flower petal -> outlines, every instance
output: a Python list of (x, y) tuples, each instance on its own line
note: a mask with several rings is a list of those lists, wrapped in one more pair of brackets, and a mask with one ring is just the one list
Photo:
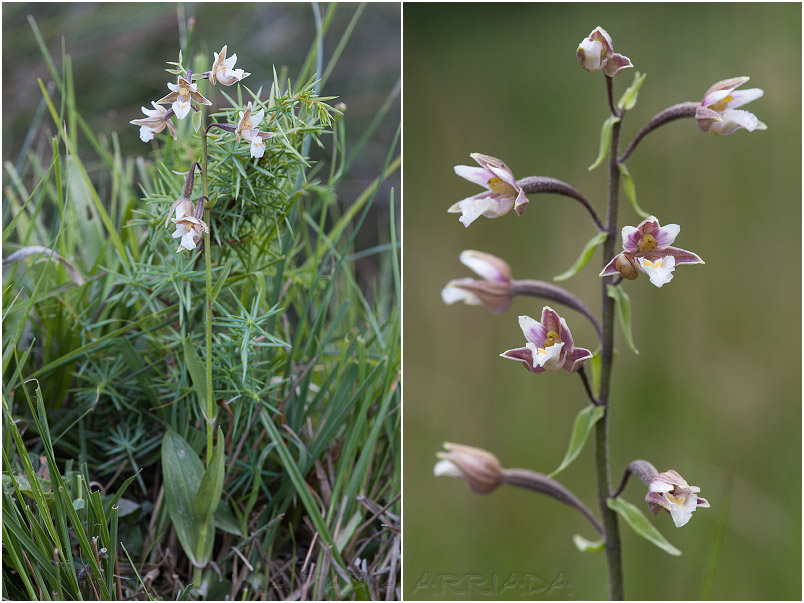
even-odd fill
[(495, 175), (488, 169), (462, 165), (457, 166), (454, 166), (454, 170), (457, 175), (476, 184), (488, 188), (488, 181)]
[(527, 341), (540, 346), (544, 345), (544, 341), (547, 337), (547, 333), (548, 329), (543, 325), (530, 317), (522, 314), (519, 318), (519, 325)]

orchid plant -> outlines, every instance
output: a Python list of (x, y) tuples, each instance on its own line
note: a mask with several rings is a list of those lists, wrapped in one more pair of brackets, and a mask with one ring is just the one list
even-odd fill
[[(559, 180), (541, 176), (518, 178), (502, 160), (478, 153), (470, 154), (480, 167), (455, 166), (456, 174), (483, 187), (484, 191), (452, 205), (447, 211), (461, 214), (460, 221), (466, 228), (481, 218), (499, 218), (513, 210), (522, 217), (531, 194), (552, 193), (574, 199), (584, 206), (597, 231), (571, 269), (554, 280), (566, 280), (584, 268), (598, 247), (602, 247), (603, 267), (600, 276), (602, 307), (599, 319), (583, 301), (563, 287), (540, 280), (515, 280), (506, 261), (480, 251), (463, 251), (460, 260), (483, 279), (453, 279), (441, 292), (445, 304), (460, 301), (499, 313), (506, 311), (517, 294), (536, 297), (573, 309), (591, 322), (600, 341), (576, 343), (570, 331), (570, 322), (550, 306), (543, 306), (540, 320), (521, 315), (518, 322), (526, 340), (525, 346), (504, 351), (500, 356), (520, 362), (531, 373), (579, 374), (589, 403), (577, 416), (567, 454), (558, 469), (549, 475), (523, 469), (505, 469), (493, 453), (465, 445), (445, 444), (446, 452), (439, 452), (434, 474), (463, 479), (474, 494), (488, 494), (505, 484), (531, 489), (548, 495), (578, 510), (600, 535), (596, 543), (581, 537), (574, 539), (580, 550), (606, 550), (610, 598), (624, 598), (619, 518), (639, 534), (672, 555), (680, 554), (635, 506), (621, 497), (630, 476), (637, 475), (646, 486), (644, 501), (652, 513), (668, 512), (676, 527), (687, 525), (696, 509), (709, 507), (709, 502), (674, 469), (659, 472), (646, 460), (635, 460), (625, 468), (619, 489), (612, 490), (609, 454), (610, 387), (614, 362), (614, 321), (617, 314), (628, 345), (636, 352), (630, 326), (630, 300), (623, 285), (644, 273), (651, 284), (659, 288), (671, 282), (678, 265), (705, 263), (697, 254), (672, 246), (682, 230), (678, 224), (661, 224), (658, 218), (643, 211), (637, 203), (634, 181), (626, 164), (643, 137), (663, 125), (682, 118), (695, 118), (700, 131), (725, 136), (744, 128), (749, 132), (766, 129), (765, 124), (740, 107), (763, 96), (760, 89), (737, 90), (748, 81), (747, 77), (728, 78), (709, 87), (700, 102), (679, 103), (659, 112), (638, 132), (624, 152), (619, 147), (625, 117), (635, 106), (646, 75), (636, 72), (632, 83), (615, 103), (613, 79), (634, 66), (630, 58), (615, 52), (611, 36), (599, 26), (579, 43), (576, 53), (581, 67), (589, 73), (602, 72), (609, 115), (602, 127), (600, 152), (590, 171), (608, 161), (609, 186), (605, 218), (601, 218), (593, 204), (579, 190)], [(595, 434), (596, 479), (600, 519), (575, 495), (554, 478), (579, 455), (593, 430)], [(620, 187), (642, 220), (635, 226), (618, 224)], [(616, 251), (619, 234), (623, 250)]]
[[(283, 90), (276, 75), (267, 95), (240, 86), (240, 82), (252, 74), (235, 67), (237, 54), (228, 57), (226, 45), (209, 60), (210, 68), (197, 74), (183, 64), (182, 55), (165, 70), (178, 80), (166, 84), (171, 93), (151, 103), (154, 109), (141, 108), (147, 118), (130, 120), (132, 124), (140, 127), (140, 139), (150, 143), (167, 128), (166, 145), (176, 141), (186, 146), (191, 161), (180, 196), (170, 205), (164, 222), (173, 239), (180, 239), (176, 252), (202, 253), (206, 277), (205, 296), (205, 354), (199, 355), (186, 337), (184, 350), (206, 427), (206, 466), (201, 465), (188, 444), (177, 432), (166, 431), (162, 445), (162, 460), (168, 509), (181, 545), (195, 568), (194, 583), (201, 584), (201, 570), (208, 565), (212, 551), (216, 513), (224, 480), (224, 457), (225, 437), (218, 423), (213, 376), (213, 306), (229, 272), (219, 273), (217, 282), (213, 283), (213, 254), (219, 255), (217, 263), (230, 254), (229, 248), (253, 236), (262, 219), (248, 214), (259, 207), (256, 190), (275, 189), (277, 200), (266, 195), (264, 202), (273, 201), (285, 216), (293, 201), (286, 196), (283, 183), (301, 184), (303, 159), (310, 140), (324, 134), (342, 112), (325, 103), (333, 97), (318, 97), (314, 80), (297, 91)], [(237, 84), (237, 101), (223, 92), (230, 104), (207, 116), (206, 109), (214, 110), (215, 87), (229, 87)], [(196, 171), (200, 172), (201, 195), (194, 195)], [(245, 361), (251, 341), (244, 335), (242, 348)], [(279, 341), (262, 334), (264, 344), (274, 345)], [(176, 127), (188, 117), (192, 128)], [(296, 141), (307, 138), (300, 155)], [(192, 483), (188, 492), (175, 484)], [(277, 223), (265, 223), (271, 231), (276, 231)], [(244, 105), (243, 92), (252, 98)], [(220, 216), (220, 223), (213, 219), (213, 211)], [(231, 190), (231, 182), (239, 184)]]

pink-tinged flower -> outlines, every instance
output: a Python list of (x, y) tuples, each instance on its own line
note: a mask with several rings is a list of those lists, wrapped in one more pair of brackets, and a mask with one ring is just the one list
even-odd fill
[(172, 108), (178, 119), (183, 119), (190, 112), (191, 106), (191, 100), (204, 105), (211, 105), (212, 103), (198, 92), (198, 85), (191, 83), (179, 75), (178, 80), (178, 84), (167, 83), (168, 87), (172, 92), (156, 102), (162, 104), (172, 103)]
[(208, 76), (211, 83), (215, 84), (216, 80), (224, 85), (229, 86), (242, 79), (251, 75), (242, 69), (233, 69), (237, 59), (237, 55), (233, 54), (230, 58), (226, 59), (227, 47), (225, 44), (220, 53), (214, 53), (214, 62)]
[(520, 217), (524, 213), (528, 200), (522, 188), (518, 185), (513, 173), (505, 163), (493, 157), (473, 152), (470, 156), (482, 167), (478, 168), (460, 165), (454, 167), (455, 174), (484, 187), (488, 190), (453, 204), (448, 210), (449, 213), (462, 213), (460, 221), (467, 227), (481, 215), (492, 218), (499, 217), (507, 213), (513, 208)]
[(469, 250), (460, 253), (460, 261), (485, 280), (479, 280), (468, 278), (453, 280), (448, 283), (441, 293), (443, 301), (449, 305), (459, 301), (472, 305), (483, 305), (494, 313), (498, 313), (507, 309), (513, 300), (512, 277), (510, 266), (503, 260), (490, 254)]
[[(183, 215), (179, 218), (171, 220), (176, 224), (176, 230), (172, 235), (173, 238), (181, 238), (180, 244), (177, 250), (179, 252), (184, 249), (191, 250), (196, 248), (196, 243), (202, 237), (204, 232), (210, 232), (207, 224), (202, 220), (192, 215)], [(177, 207), (177, 214), (179, 213)]]
[(645, 499), (652, 513), (657, 514), (664, 509), (670, 513), (676, 527), (681, 527), (689, 521), (693, 513), (698, 507), (709, 508), (710, 506), (707, 500), (697, 496), (700, 487), (690, 486), (676, 471), (670, 470), (657, 475), (649, 484), (649, 491)]
[(244, 112), (239, 112), (239, 120), (235, 132), (236, 138), (239, 142), (241, 136), (245, 136), (247, 132), (252, 131), (256, 132), (257, 127), (264, 117), (264, 109), (252, 114), (253, 111), (251, 101), (249, 101)]
[(622, 70), (633, 66), (629, 58), (614, 52), (611, 37), (603, 28), (597, 27), (579, 44), (576, 54), (583, 69), (589, 72), (596, 72), (602, 70), (610, 77), (614, 77)]
[(502, 476), (502, 467), (496, 456), (482, 449), (456, 444), (444, 443), (447, 452), (438, 452), (436, 456), (440, 459), (434, 466), (434, 476), (447, 476), (463, 480), (474, 494), (482, 495), (491, 493), (500, 485)]
[(636, 227), (626, 226), (622, 228), (623, 251), (612, 259), (600, 273), (601, 277), (620, 273), (625, 278), (632, 280), (637, 277), (636, 267), (649, 276), (651, 283), (658, 287), (672, 280), (675, 267), (680, 264), (695, 264), (704, 262), (699, 256), (691, 252), (670, 246), (680, 231), (680, 225), (672, 224), (661, 227), (656, 217), (650, 216), (644, 220)]
[(168, 110), (155, 102), (151, 101), (154, 107), (154, 111), (141, 106), (142, 112), (146, 115), (145, 119), (130, 120), (131, 124), (140, 126), (140, 137), (143, 142), (147, 142), (153, 139), (154, 134), (162, 132), (166, 126), (172, 136), (176, 141), (176, 132), (174, 124), (172, 123), (171, 116), (167, 115)]
[(553, 372), (562, 368), (570, 373), (576, 372), (584, 361), (592, 357), (592, 353), (587, 349), (574, 346), (573, 339), (565, 320), (549, 307), (544, 307), (540, 323), (527, 316), (519, 316), (519, 324), (527, 341), (524, 347), (505, 351), (501, 356), (510, 359), (522, 362), (528, 370), (534, 373), (549, 371)]
[(243, 139), (250, 143), (250, 155), (255, 158), (261, 158), (264, 154), (266, 146), (265, 143), (266, 140), (275, 136), (275, 134), (256, 130), (245, 130), (243, 133)]
[(738, 77), (721, 81), (713, 85), (706, 93), (696, 112), (696, 118), (699, 128), (703, 131), (710, 131), (716, 135), (720, 134), (727, 135), (743, 128), (749, 131), (768, 129), (766, 125), (750, 112), (735, 109), (763, 96), (764, 91), (758, 88), (736, 91), (735, 89), (748, 81), (750, 77)]

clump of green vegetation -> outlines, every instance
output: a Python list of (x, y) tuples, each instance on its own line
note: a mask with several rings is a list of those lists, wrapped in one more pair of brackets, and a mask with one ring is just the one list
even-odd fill
[[(194, 82), (205, 97), (223, 99), (153, 133), (148, 157), (124, 157), (116, 136), (93, 131), (77, 108), (69, 55), (64, 53), (58, 70), (33, 20), (31, 24), (49, 68), (53, 87), (39, 80), (46, 120), (56, 128), (48, 154), (29, 152), (20, 166), (8, 165), (4, 199), (3, 376), (3, 582), (10, 599), (365, 599), (392, 599), (398, 597), (400, 550), (399, 399), (400, 356), (398, 230), (390, 193), (390, 221), (377, 230), (378, 245), (360, 250), (355, 243), (385, 179), (399, 167), (395, 141), (386, 151), (384, 167), (355, 199), (338, 200), (339, 185), (390, 106), (386, 104), (359, 143), (346, 148), (347, 117), (320, 93), (324, 80), (322, 37), (331, 17), (332, 6), (320, 21), (310, 57), (295, 80), (280, 71), (266, 84), (235, 81), (225, 90), (200, 77), (213, 65), (212, 57), (192, 51), (188, 35), (173, 73)], [(249, 106), (264, 111), (263, 123), (241, 139), (234, 131)], [(373, 280), (359, 278), (355, 264), (368, 258), (376, 266)], [(195, 222), (173, 206), (187, 194)], [(201, 222), (197, 235), (181, 236), (181, 225)]]

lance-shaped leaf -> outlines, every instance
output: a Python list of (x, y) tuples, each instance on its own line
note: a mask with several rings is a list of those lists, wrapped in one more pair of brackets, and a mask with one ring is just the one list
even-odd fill
[(602, 406), (592, 406), (590, 405), (579, 412), (575, 420), (569, 446), (564, 458), (558, 468), (548, 475), (548, 477), (553, 477), (570, 465), (580, 453), (584, 446), (593, 427), (605, 413), (605, 408)]
[(211, 557), (214, 540), (214, 528), (209, 520), (205, 524), (195, 511), (195, 500), (205, 473), (203, 465), (194, 450), (183, 438), (173, 431), (167, 431), (163, 438), (161, 454), (164, 480), (165, 496), (168, 512), (180, 543), (184, 551), (195, 566), (204, 567)]
[(593, 394), (596, 398), (599, 396), (600, 377), (602, 361), (600, 348), (598, 348), (588, 362), (590, 375), (591, 386)]
[(589, 261), (594, 253), (595, 249), (604, 243), (607, 238), (607, 233), (601, 232), (595, 235), (585, 246), (575, 263), (566, 271), (552, 278), (555, 281), (561, 281), (566, 280), (573, 276), (583, 268)]
[(623, 188), (626, 195), (631, 203), (634, 210), (641, 218), (647, 218), (650, 214), (644, 210), (639, 206), (637, 201), (634, 181), (625, 164), (618, 164), (619, 170), (623, 178)]
[[(197, 394), (199, 407), (203, 416), (208, 423), (214, 423), (216, 416), (206, 417), (207, 411), (206, 407), (207, 401), (207, 394), (206, 385), (205, 368), (196, 351), (188, 339), (184, 339), (184, 352), (185, 360), (192, 382)], [(217, 406), (214, 411), (217, 413)]]
[(636, 354), (640, 354), (635, 346), (632, 334), (631, 327), (630, 298), (620, 286), (607, 285), (607, 295), (614, 300), (617, 307), (618, 315), (623, 333), (631, 350)]
[(216, 510), (220, 501), (224, 477), (224, 436), (222, 430), (218, 426), (218, 439), (211, 458), (193, 502), (195, 512), (204, 522), (208, 522)]
[(618, 108), (628, 110), (632, 110), (637, 101), (638, 93), (647, 75), (636, 71), (634, 77), (632, 84), (625, 91), (618, 102)]
[(597, 158), (593, 164), (588, 167), (588, 172), (598, 167), (603, 161), (607, 155), (611, 145), (612, 131), (613, 125), (618, 122), (620, 118), (612, 115), (604, 121), (601, 130), (601, 135), (599, 153)]
[(606, 505), (612, 510), (618, 513), (636, 533), (671, 555), (678, 556), (682, 555), (681, 551), (668, 542), (662, 534), (657, 530), (637, 507), (620, 498), (609, 498)]

